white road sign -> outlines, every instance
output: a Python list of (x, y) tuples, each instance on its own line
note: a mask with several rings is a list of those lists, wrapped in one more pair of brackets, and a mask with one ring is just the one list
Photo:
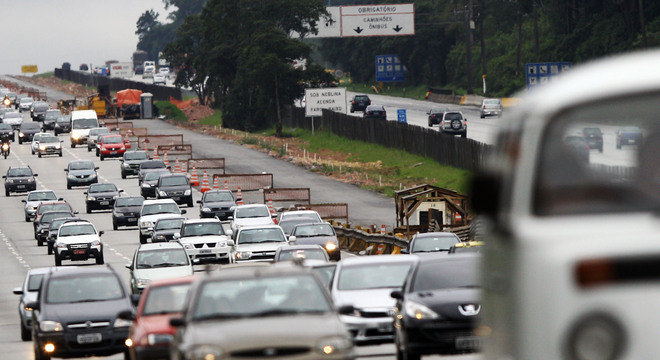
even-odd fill
[(347, 37), (376, 36), (392, 36), (415, 35), (414, 22), (414, 4), (408, 4), (375, 5), (341, 6), (341, 37)]
[(133, 76), (133, 64), (130, 62), (117, 62), (119, 63), (114, 63), (110, 65), (110, 77), (114, 77), (129, 78)]
[(346, 113), (347, 109), (346, 96), (346, 88), (317, 88), (313, 89), (305, 89), (305, 113), (306, 117), (322, 116), (322, 109), (327, 109), (335, 112)]

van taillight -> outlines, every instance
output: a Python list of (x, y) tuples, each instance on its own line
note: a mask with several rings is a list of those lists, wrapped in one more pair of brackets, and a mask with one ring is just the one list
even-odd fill
[(575, 268), (575, 281), (581, 288), (589, 288), (614, 284), (635, 283), (657, 283), (660, 279), (660, 255), (642, 255), (623, 258), (611, 259), (595, 259), (585, 260), (578, 262)]

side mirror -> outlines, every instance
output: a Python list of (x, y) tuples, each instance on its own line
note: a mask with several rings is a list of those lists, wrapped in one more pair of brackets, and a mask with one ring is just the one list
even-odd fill
[(95, 167), (94, 170), (99, 170), (99, 167)]
[(35, 173), (34, 175), (33, 173), (33, 177), (37, 177), (39, 175)]
[(186, 214), (187, 212), (187, 210), (183, 209), (182, 211), (181, 209), (181, 214)]
[(409, 250), (407, 249), (401, 249), (400, 253), (403, 254), (409, 254)]
[(290, 243), (294, 243), (296, 240), (296, 236), (290, 235), (292, 236), (289, 236), (288, 240)]
[(337, 310), (338, 314), (343, 315), (349, 315), (355, 312), (355, 307), (352, 305), (342, 305), (344, 306), (340, 306)]
[(27, 200), (26, 199), (22, 199), (21, 202), (23, 203), (27, 203)]
[(40, 305), (38, 301), (34, 301), (36, 302), (30, 302), (25, 304), (25, 307), (35, 310), (39, 310), (40, 309)]
[(200, 204), (203, 202), (201, 200), (197, 200), (196, 203)]
[(61, 198), (58, 198), (58, 201), (62, 201), (65, 199)]
[(124, 159), (119, 159), (120, 162), (124, 162)]
[(117, 317), (120, 319), (132, 321), (134, 321), (136, 318), (135, 314), (130, 310), (126, 310), (119, 313), (118, 313)]
[(403, 300), (403, 294), (402, 292), (398, 290), (395, 290), (390, 293), (391, 298), (399, 300)]
[(105, 232), (103, 231), (99, 231), (99, 236), (103, 235)]
[[(68, 172), (68, 169), (66, 168), (65, 167), (64, 172)], [(4, 175), (3, 178), (5, 177)]]
[(2, 178), (6, 178), (7, 177), (3, 175)]
[(130, 270), (134, 269), (133, 268), (132, 263), (128, 263), (130, 264), (125, 265), (126, 268)]
[(233, 220), (233, 215), (232, 217), (231, 215), (226, 218), (229, 220)]
[(235, 244), (233, 240), (228, 240), (227, 242), (227, 246), (232, 246), (232, 248)]
[(233, 230), (229, 229), (227, 231), (226, 229), (226, 234), (231, 237), (233, 234)]
[(23, 293), (23, 292), (22, 288), (18, 287), (19, 288), (14, 288), (12, 292), (14, 293), (12, 294), (18, 295), (22, 295)]
[(84, 192), (82, 193), (86, 195), (89, 193), (86, 191)]
[(134, 306), (137, 306), (138, 304), (140, 299), (140, 295), (138, 294), (132, 294), (131, 297), (131, 301)]
[(121, 193), (124, 192), (124, 191), (125, 190), (121, 189), (117, 192)]
[(79, 214), (79, 211), (74, 211), (74, 214)]
[(175, 327), (180, 327), (185, 325), (185, 322), (183, 318), (171, 318), (170, 321), (170, 326)]
[(176, 239), (180, 239), (181, 237), (180, 233), (174, 233), (173, 238)]
[(272, 218), (277, 218), (278, 216), (278, 214), (274, 213), (272, 214), (271, 215)]

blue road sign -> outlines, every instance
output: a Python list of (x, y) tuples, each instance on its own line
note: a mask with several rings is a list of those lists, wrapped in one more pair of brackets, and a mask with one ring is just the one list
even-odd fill
[(550, 82), (552, 78), (571, 68), (571, 62), (549, 62), (547, 63), (530, 63), (526, 64), (526, 84), (528, 89)]
[(401, 82), (405, 80), (405, 73), (404, 66), (399, 59), (398, 55), (377, 55), (375, 59), (376, 81), (381, 82)]
[(401, 123), (407, 123), (406, 109), (397, 109), (397, 121)]

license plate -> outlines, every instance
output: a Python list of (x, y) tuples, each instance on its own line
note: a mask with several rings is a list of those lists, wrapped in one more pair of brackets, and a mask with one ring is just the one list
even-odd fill
[(25, 188), (25, 185), (17, 185), (17, 188)]
[(176, 201), (176, 200), (180, 200), (180, 197), (173, 197), (172, 199)]
[(110, 154), (112, 155), (117, 154), (117, 151), (111, 151)]
[(211, 253), (211, 249), (200, 249), (199, 252), (201, 254), (209, 254)]
[(378, 324), (378, 331), (383, 332), (390, 332), (393, 330), (393, 326), (392, 323), (382, 323)]
[(102, 334), (100, 333), (93, 333), (89, 334), (83, 334), (77, 335), (77, 341), (79, 344), (83, 344), (98, 343), (102, 341)]
[(481, 349), (483, 342), (482, 338), (474, 336), (476, 337), (457, 337), (455, 340), (455, 345), (456, 349), (463, 350), (472, 350)]
[(75, 255), (81, 255), (86, 253), (86, 250), (74, 250), (73, 253)]
[(137, 221), (137, 218), (128, 218), (128, 221)]
[(109, 205), (109, 201), (102, 201), (98, 204), (103, 205)]

